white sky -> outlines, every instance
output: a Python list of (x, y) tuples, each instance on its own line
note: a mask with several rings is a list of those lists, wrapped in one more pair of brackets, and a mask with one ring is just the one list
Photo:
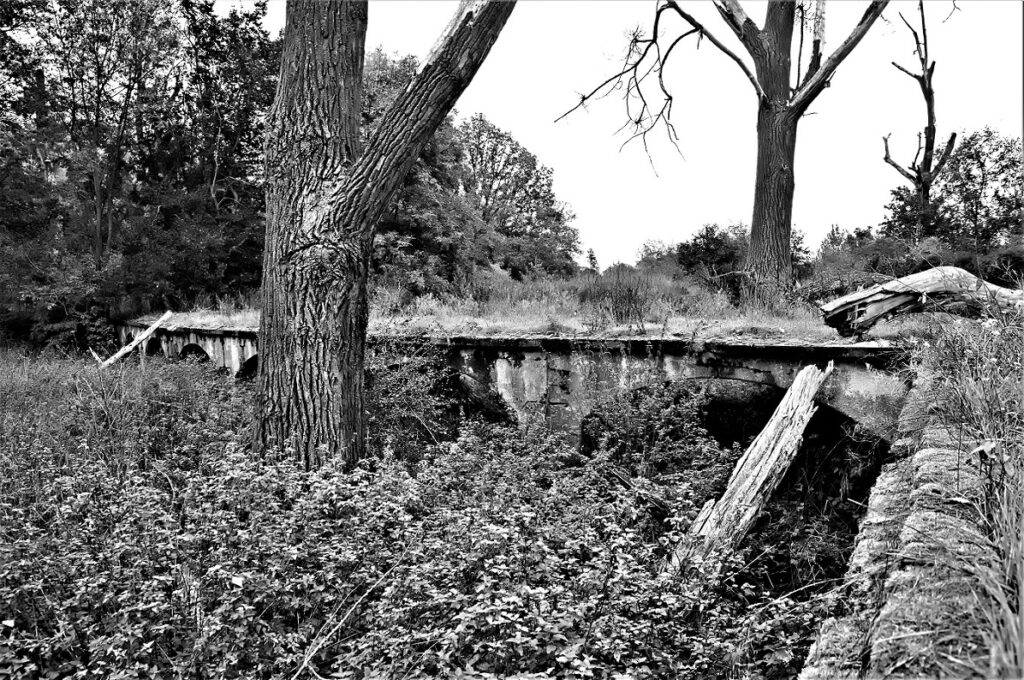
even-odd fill
[[(457, 105), (460, 118), (479, 112), (520, 141), (554, 171), (556, 195), (573, 207), (584, 250), (592, 246), (603, 268), (617, 261), (633, 262), (640, 245), (648, 240), (679, 242), (708, 222), (750, 224), (756, 149), (756, 102), (753, 90), (738, 67), (705, 40), (698, 52), (690, 37), (674, 51), (665, 78), (676, 99), (673, 121), (681, 137), (682, 158), (658, 131), (649, 141), (654, 168), (638, 141), (619, 151), (626, 136), (614, 136), (625, 119), (623, 102), (616, 93), (556, 124), (552, 121), (578, 101), (578, 96), (619, 70), (631, 27), (649, 28), (657, 4), (651, 0), (613, 1), (521, 0), (482, 68)], [(914, 72), (918, 69), (911, 36), (898, 17), (900, 11), (916, 26), (916, 2), (894, 0), (860, 45), (846, 60), (800, 124), (797, 147), (794, 223), (815, 246), (834, 223), (848, 229), (879, 223), (891, 190), (902, 178), (883, 162), (882, 136), (890, 132), (893, 157), (906, 165), (914, 156), (917, 132), (923, 128), (924, 104), (917, 84), (890, 64), (894, 59)], [(1020, 1), (958, 0), (959, 11), (944, 23), (954, 4), (948, 0), (926, 0), (931, 55), (937, 64), (934, 78), (939, 138), (989, 125), (1006, 135), (1021, 136), (1024, 125), (1022, 108), (1024, 5)], [(451, 0), (391, 0), (370, 3), (367, 47), (425, 57), (457, 5)], [(827, 5), (826, 54), (839, 45), (864, 11), (865, 0), (834, 0)], [(739, 55), (744, 52), (709, 2), (687, 2), (689, 11)], [(266, 26), (275, 34), (284, 26), (285, 0), (270, 0)], [(759, 25), (763, 24), (766, 3), (745, 1), (744, 8)], [(674, 17), (667, 25), (675, 32), (683, 23)]]

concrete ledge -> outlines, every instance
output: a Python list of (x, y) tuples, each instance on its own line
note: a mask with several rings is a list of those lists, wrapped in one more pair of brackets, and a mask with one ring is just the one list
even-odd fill
[(852, 597), (843, 615), (823, 623), (800, 676), (804, 680), (831, 678), (878, 678), (961, 677), (965, 669), (957, 667), (953, 659), (971, 657), (980, 652), (982, 640), (965, 639), (963, 631), (975, 628), (963, 624), (978, 606), (971, 576), (962, 570), (963, 556), (981, 560), (990, 552), (977, 508), (986, 488), (978, 461), (970, 454), (975, 442), (958, 441), (938, 422), (921, 395), (921, 386), (912, 391), (900, 416), (902, 459), (885, 466), (874, 486), (849, 565), (845, 584)]

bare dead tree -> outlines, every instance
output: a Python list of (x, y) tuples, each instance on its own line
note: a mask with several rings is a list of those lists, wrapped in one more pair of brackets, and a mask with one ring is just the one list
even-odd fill
[[(629, 140), (640, 138), (647, 147), (647, 136), (662, 122), (672, 143), (679, 138), (670, 120), (674, 98), (666, 84), (664, 71), (672, 52), (687, 37), (696, 36), (698, 47), (705, 39), (737, 65), (753, 89), (758, 101), (757, 140), (758, 144), (754, 207), (747, 269), (753, 294), (759, 299), (770, 303), (790, 285), (792, 276), (791, 251), (792, 204), (795, 186), (793, 169), (798, 122), (810, 105), (829, 84), (838, 67), (856, 47), (888, 4), (888, 0), (872, 0), (851, 33), (828, 58), (824, 58), (825, 0), (815, 0), (811, 52), (806, 70), (801, 76), (802, 47), (796, 73), (792, 74), (793, 35), (799, 5), (791, 0), (769, 0), (764, 28), (758, 27), (737, 0), (714, 0), (713, 4), (726, 25), (736, 35), (753, 64), (752, 68), (675, 0), (667, 0), (657, 8), (649, 37), (634, 32), (621, 70), (581, 97), (578, 103), (562, 117), (611, 92), (624, 91), (628, 119), (624, 127), (633, 129)], [(667, 15), (677, 17), (685, 27), (674, 37), (665, 38), (660, 34)], [(808, 2), (799, 4), (802, 27), (806, 25)], [(656, 94), (645, 90), (644, 85), (653, 78), (657, 86)]]
[(936, 158), (936, 129), (935, 96), (933, 85), (935, 61), (930, 59), (927, 28), (923, 0), (919, 0), (918, 6), (921, 23), (921, 34), (900, 13), (900, 18), (910, 31), (915, 41), (915, 52), (922, 72), (914, 73), (893, 61), (893, 66), (916, 81), (920, 88), (926, 105), (926, 123), (923, 133), (918, 132), (918, 149), (909, 167), (902, 166), (891, 158), (889, 146), (889, 134), (883, 138), (885, 152), (884, 161), (894, 168), (913, 185), (917, 199), (917, 213), (915, 241), (919, 240), (924, 234), (927, 221), (931, 212), (931, 187), (948, 159), (955, 145), (956, 133), (951, 134), (945, 146)]

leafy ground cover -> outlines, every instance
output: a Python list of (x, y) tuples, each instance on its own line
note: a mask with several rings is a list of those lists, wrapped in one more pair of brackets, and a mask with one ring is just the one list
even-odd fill
[[(834, 433), (824, 455), (806, 455), (793, 471), (783, 494), (740, 553), (682, 577), (662, 571), (661, 562), (705, 499), (719, 493), (739, 449), (715, 439), (702, 425), (703, 395), (680, 387), (654, 384), (599, 407), (590, 446), (583, 450), (540, 432), (460, 421), (425, 353), (399, 367), (383, 353), (371, 355), (369, 378), (374, 457), (351, 475), (330, 466), (312, 473), (297, 466), (287, 451), (261, 458), (248, 451), (251, 387), (191, 363), (124, 366), (103, 374), (84, 361), (6, 352), (0, 358), (0, 674), (7, 677), (214, 678), (367, 677), (787, 677), (796, 672), (827, 602), (821, 596), (841, 573), (857, 514), (852, 488), (864, 488), (871, 473), (848, 474), (867, 459), (852, 448), (835, 448), (836, 423), (823, 422), (809, 439)], [(827, 511), (838, 503), (847, 514)]]

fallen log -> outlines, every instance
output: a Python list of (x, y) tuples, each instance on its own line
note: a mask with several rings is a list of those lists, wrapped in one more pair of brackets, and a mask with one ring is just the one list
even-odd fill
[(934, 308), (953, 303), (966, 303), (976, 306), (993, 306), (1000, 309), (1024, 309), (1024, 290), (1014, 290), (989, 283), (957, 267), (942, 266), (897, 279), (843, 296), (820, 306), (826, 324), (835, 328), (844, 336), (864, 333), (880, 320), (888, 316)]
[[(131, 342), (105, 361), (100, 362), (100, 368), (106, 368), (124, 356), (128, 354), (148, 338), (165, 322), (174, 314), (168, 310), (155, 322), (144, 331), (135, 337)], [(93, 352), (94, 357), (99, 361), (99, 357)]]
[(805, 428), (815, 410), (813, 399), (833, 368), (831, 361), (823, 371), (810, 365), (801, 370), (764, 428), (747, 449), (735, 466), (723, 495), (716, 501), (708, 501), (689, 528), (689, 540), (683, 541), (670, 558), (668, 564), (669, 568), (676, 571), (695, 558), (704, 559), (716, 552), (733, 550), (749, 531), (764, 505), (778, 486), (796, 455)]

